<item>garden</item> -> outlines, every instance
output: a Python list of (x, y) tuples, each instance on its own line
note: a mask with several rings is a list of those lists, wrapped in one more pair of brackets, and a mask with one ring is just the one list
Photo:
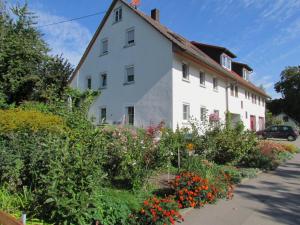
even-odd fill
[[(231, 199), (234, 194), (234, 185), (239, 183), (242, 179), (255, 177), (258, 171), (275, 169), (281, 162), (292, 157), (298, 150), (294, 145), (258, 139), (252, 132), (245, 131), (242, 124), (232, 127), (227, 123), (213, 122), (201, 123), (192, 120), (189, 127), (173, 131), (165, 126), (163, 122), (144, 129), (122, 126), (95, 126), (87, 118), (87, 111), (96, 93), (89, 92), (81, 94), (73, 90), (66, 94), (73, 97), (71, 102), (59, 100), (50, 103), (24, 102), (17, 106), (11, 105), (3, 106), (0, 113), (0, 209), (19, 218), (24, 211), (29, 219), (28, 224), (80, 224), (123, 225), (132, 224), (155, 225), (173, 224), (184, 220), (180, 210), (187, 208), (200, 208), (208, 204), (216, 204), (219, 199)], [(163, 175), (168, 178), (162, 186), (152, 180), (158, 179)]]

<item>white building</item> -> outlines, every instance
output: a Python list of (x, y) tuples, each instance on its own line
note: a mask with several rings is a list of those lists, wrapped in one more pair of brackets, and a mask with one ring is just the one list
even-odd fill
[(199, 120), (204, 119), (204, 115), (214, 114), (219, 116), (221, 120), (225, 119), (226, 112), (231, 112), (235, 121), (241, 120), (248, 129), (258, 130), (264, 127), (266, 93), (252, 84), (249, 80), (249, 75), (252, 69), (244, 64), (231, 61), (236, 56), (225, 48), (192, 42), (173, 32), (159, 22), (159, 10), (153, 9), (149, 17), (123, 0), (114, 0), (81, 59), (70, 81), (70, 86), (84, 90), (89, 89), (100, 90), (101, 94), (90, 108), (90, 116), (95, 118), (98, 124), (104, 121), (113, 124), (127, 123), (140, 127), (144, 127), (164, 121), (166, 125), (174, 129), (178, 126), (185, 126), (190, 118), (193, 117)]

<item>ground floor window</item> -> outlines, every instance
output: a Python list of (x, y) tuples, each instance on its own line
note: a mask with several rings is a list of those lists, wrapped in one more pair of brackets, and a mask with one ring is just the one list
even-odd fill
[(107, 114), (106, 116), (107, 112), (106, 108), (101, 108), (100, 111), (100, 124), (102, 124), (106, 122)]
[(189, 120), (190, 118), (190, 105), (185, 103), (184, 105), (183, 103), (183, 120)]
[(206, 119), (207, 114), (206, 116), (207, 112), (207, 111), (205, 107), (201, 107), (200, 110), (200, 119), (203, 123)]
[(134, 107), (132, 106), (130, 106), (126, 108), (127, 118), (127, 124), (132, 125), (134, 125)]

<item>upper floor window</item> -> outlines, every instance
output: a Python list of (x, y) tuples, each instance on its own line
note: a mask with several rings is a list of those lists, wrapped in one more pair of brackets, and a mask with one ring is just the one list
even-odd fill
[(182, 63), (182, 76), (184, 80), (189, 80), (189, 67), (186, 63)]
[(249, 77), (250, 73), (247, 69), (243, 69), (243, 78), (248, 81), (249, 81)]
[(230, 57), (225, 54), (222, 54), (221, 57), (221, 63), (223, 67), (229, 70), (231, 70), (231, 65), (232, 61)]
[(134, 66), (129, 66), (127, 67), (126, 68), (126, 73), (125, 82), (128, 83), (133, 83), (135, 80), (135, 71)]
[(238, 86), (236, 84), (235, 89), (235, 97), (238, 97), (238, 91), (239, 93), (238, 89)]
[(100, 80), (101, 84), (100, 82), (100, 88), (106, 88), (107, 86), (107, 75), (105, 72), (103, 75), (102, 73), (100, 77), (101, 81)]
[(230, 84), (231, 97), (232, 96), (234, 96), (234, 84)]
[(87, 87), (88, 89), (92, 89), (92, 79), (93, 78), (89, 77), (87, 79)]
[(135, 43), (135, 32), (134, 28), (131, 28), (127, 30), (126, 33), (126, 45), (129, 46), (134, 45)]
[(200, 80), (200, 84), (201, 86), (205, 86), (205, 73), (201, 71), (200, 70), (199, 76)]
[(120, 7), (114, 10), (114, 22), (116, 23), (121, 21), (122, 19), (122, 7)]
[(214, 90), (218, 90), (218, 79), (217, 78), (213, 78), (213, 88)]
[(190, 118), (190, 105), (185, 103), (184, 105), (183, 103), (183, 120), (189, 120)]
[(108, 53), (108, 39), (104, 39), (103, 41), (102, 39), (101, 46), (101, 55), (104, 55)]

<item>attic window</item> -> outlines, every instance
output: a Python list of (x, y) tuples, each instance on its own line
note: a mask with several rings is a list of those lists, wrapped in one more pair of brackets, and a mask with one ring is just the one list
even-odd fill
[(122, 19), (122, 7), (120, 7), (114, 10), (114, 23), (120, 22)]
[(243, 69), (243, 78), (248, 81), (249, 81), (249, 77), (250, 73), (247, 69)]
[(231, 66), (232, 62), (231, 58), (227, 55), (226, 54), (222, 54), (221, 57), (221, 63), (223, 67), (229, 70), (231, 70)]

